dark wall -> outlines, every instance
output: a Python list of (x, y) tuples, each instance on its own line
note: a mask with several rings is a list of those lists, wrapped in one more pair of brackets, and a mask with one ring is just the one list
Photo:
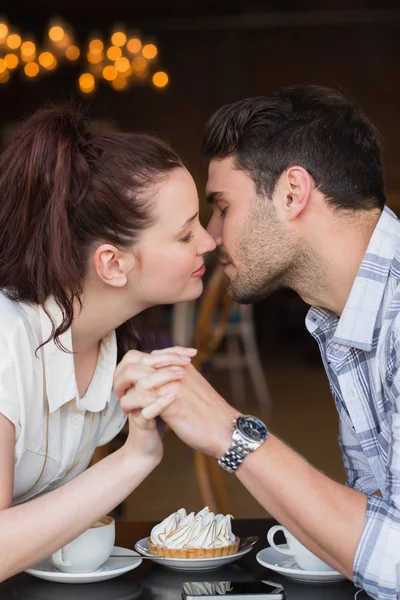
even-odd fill
[(169, 72), (171, 79), (170, 87), (162, 92), (146, 87), (135, 87), (126, 92), (116, 92), (103, 85), (91, 99), (82, 97), (75, 87), (79, 69), (67, 66), (37, 82), (24, 82), (17, 75), (7, 84), (0, 87), (0, 128), (6, 127), (28, 114), (48, 100), (68, 100), (74, 98), (90, 106), (90, 113), (93, 117), (110, 120), (123, 129), (152, 131), (160, 134), (169, 140), (183, 156), (196, 178), (201, 192), (204, 184), (204, 171), (200, 165), (199, 141), (205, 121), (220, 105), (248, 96), (267, 94), (283, 86), (307, 82), (345, 88), (356, 97), (381, 131), (385, 148), (388, 188), (391, 205), (396, 204), (396, 195), (400, 193), (400, 177), (398, 168), (400, 149), (397, 141), (400, 124), (399, 100), (400, 80), (398, 73), (400, 61), (400, 22), (385, 22), (342, 25), (288, 26), (223, 30), (154, 31), (160, 50), (160, 65)]

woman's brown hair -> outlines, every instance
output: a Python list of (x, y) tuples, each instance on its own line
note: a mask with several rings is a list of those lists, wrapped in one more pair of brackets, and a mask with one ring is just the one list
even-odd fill
[[(152, 206), (152, 188), (171, 171), (183, 166), (177, 154), (160, 140), (144, 135), (113, 132), (90, 132), (85, 118), (80, 112), (68, 107), (53, 107), (38, 111), (17, 128), (9, 146), (0, 157), (0, 289), (12, 300), (44, 305), (47, 298), (53, 296), (62, 311), (63, 318), (61, 324), (53, 324), (52, 336), (60, 348), (59, 336), (72, 325), (74, 300), (80, 301), (89, 255), (97, 243), (108, 242), (118, 247), (129, 247), (138, 241), (141, 231), (153, 223)], [(120, 354), (133, 347), (136, 339), (136, 329), (131, 319), (116, 330)]]

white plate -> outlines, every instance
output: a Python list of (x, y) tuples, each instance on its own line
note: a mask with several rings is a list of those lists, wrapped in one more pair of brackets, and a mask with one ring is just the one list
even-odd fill
[[(336, 571), (310, 571), (301, 569), (297, 564), (294, 558), (291, 558), (284, 554), (277, 551), (273, 547), (268, 547), (259, 552), (256, 557), (257, 561), (263, 566), (269, 569), (281, 574), (294, 580), (312, 583), (331, 583), (341, 581), (346, 579), (342, 574)], [(276, 545), (285, 549), (289, 547), (285, 544)]]
[(25, 570), (26, 572), (38, 578), (54, 582), (65, 583), (90, 583), (108, 580), (119, 576), (140, 566), (142, 560), (138, 554), (132, 550), (118, 547), (114, 547), (112, 553), (126, 555), (127, 559), (115, 558), (110, 558), (100, 567), (96, 571), (88, 573), (65, 573), (60, 571), (46, 559), (38, 563), (31, 568)]
[(250, 547), (235, 554), (227, 556), (211, 558), (193, 559), (165, 558), (155, 556), (150, 553), (148, 549), (148, 538), (144, 538), (135, 544), (135, 548), (138, 553), (150, 558), (156, 563), (158, 563), (170, 569), (183, 571), (190, 570), (196, 571), (205, 570), (217, 569), (224, 565), (228, 564), (237, 560), (253, 549), (253, 547)]

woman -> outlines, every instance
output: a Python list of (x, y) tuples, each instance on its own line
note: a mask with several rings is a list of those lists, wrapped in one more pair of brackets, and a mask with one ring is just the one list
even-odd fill
[(116, 506), (146, 478), (162, 459), (162, 442), (154, 419), (174, 397), (163, 396), (141, 413), (137, 411), (129, 414), (129, 436), (123, 448), (86, 470), (96, 446), (106, 443), (120, 431), (126, 420), (112, 391), (114, 371), (118, 360), (146, 362), (146, 368), (170, 367), (158, 372), (160, 382), (179, 380), (194, 351), (177, 348), (146, 355), (128, 349), (136, 347), (136, 332), (131, 318), (150, 306), (194, 299), (202, 293), (203, 254), (214, 249), (215, 243), (198, 221), (198, 196), (193, 180), (176, 154), (161, 141), (142, 135), (111, 133), (89, 133), (81, 116), (67, 109), (52, 108), (40, 111), (20, 126), (0, 161), (0, 581), (26, 568), (69, 542)]

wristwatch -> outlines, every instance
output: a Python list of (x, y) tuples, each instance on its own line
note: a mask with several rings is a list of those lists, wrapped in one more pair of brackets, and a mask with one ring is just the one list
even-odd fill
[(232, 443), (230, 447), (218, 461), (219, 466), (230, 473), (235, 472), (247, 455), (260, 447), (268, 438), (268, 430), (265, 424), (259, 418), (249, 415), (245, 415), (233, 420), (233, 425), (234, 429), (232, 437)]

